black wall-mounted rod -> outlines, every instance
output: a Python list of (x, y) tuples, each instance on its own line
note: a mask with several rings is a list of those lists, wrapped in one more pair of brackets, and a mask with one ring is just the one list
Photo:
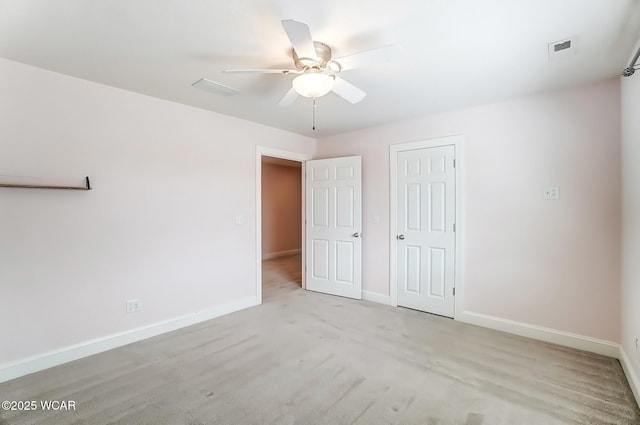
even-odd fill
[(89, 177), (87, 175), (85, 178), (85, 186), (65, 186), (43, 185), (17, 184), (11, 183), (0, 183), (0, 188), (21, 188), (44, 189), (52, 189), (75, 190), (92, 190), (90, 183)]
[(640, 56), (640, 47), (634, 56), (629, 66), (630, 67), (625, 68), (622, 73), (622, 76), (627, 77), (633, 75), (636, 69), (635, 67), (638, 60)]

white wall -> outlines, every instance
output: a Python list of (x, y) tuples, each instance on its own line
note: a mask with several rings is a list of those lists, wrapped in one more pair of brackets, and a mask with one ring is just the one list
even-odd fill
[[(619, 343), (620, 274), (620, 98), (618, 78), (590, 85), (421, 118), (410, 121), (318, 140), (317, 157), (363, 155), (363, 290), (389, 294), (389, 145), (459, 134), (465, 136), (465, 255), (464, 310)], [(560, 186), (561, 199), (557, 201), (543, 200), (544, 186)], [(380, 224), (373, 224), (374, 215), (380, 216)]]
[[(622, 346), (627, 359), (627, 366), (634, 368), (631, 372), (635, 380), (636, 397), (640, 400), (640, 351), (636, 350), (635, 339), (640, 337), (640, 74), (636, 74), (621, 81), (622, 93), (622, 153), (623, 221), (622, 242), (623, 246), (622, 289), (622, 310), (621, 314), (622, 332)], [(640, 41), (634, 50), (640, 47)]]
[[(80, 80), (0, 59), (0, 175), (42, 176), (42, 182), (81, 182), (89, 174), (96, 189), (90, 192), (0, 189), (0, 365), (86, 340), (132, 329), (203, 309), (255, 296), (255, 148), (256, 144), (313, 155), (316, 145), (313, 140), (253, 123)], [(620, 95), (618, 79), (582, 87), (442, 114), (319, 140), (317, 157), (363, 155), (363, 286), (366, 291), (388, 295), (389, 145), (462, 133), (466, 139), (466, 305), (466, 310), (619, 342), (620, 294)], [(630, 118), (637, 109), (638, 76), (623, 81), (623, 123), (625, 138), (625, 267), (623, 291), (623, 345), (631, 357), (634, 337), (639, 334), (638, 282), (640, 270), (633, 262), (640, 252), (640, 223), (636, 223), (640, 208), (640, 177), (634, 167), (639, 157), (637, 120)], [(543, 201), (542, 187), (560, 185), (561, 201)], [(144, 312), (125, 315), (124, 300), (140, 297)], [(244, 225), (234, 225), (235, 214), (244, 215)], [(374, 215), (381, 217), (379, 225), (371, 222)], [(633, 365), (640, 371), (636, 355)]]
[(269, 163), (263, 159), (262, 164), (262, 249), (263, 259), (273, 258), (274, 255), (301, 250), (302, 238), (302, 170), (299, 162), (292, 166)]
[[(47, 183), (81, 183), (85, 174), (91, 177), (95, 190), (88, 192), (15, 189), (0, 189), (0, 365), (88, 340), (148, 325), (205, 309), (256, 296), (255, 149), (256, 144), (308, 154), (315, 153), (315, 140), (249, 122), (101, 85), (0, 59), (0, 171), (2, 183), (13, 179), (7, 176), (34, 176)], [(125, 315), (125, 299), (140, 298), (144, 311)], [(245, 218), (242, 225), (233, 224), (237, 213)]]

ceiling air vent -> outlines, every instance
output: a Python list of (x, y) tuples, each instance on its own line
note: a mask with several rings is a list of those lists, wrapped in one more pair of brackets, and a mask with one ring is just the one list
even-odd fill
[(232, 88), (210, 80), (203, 78), (191, 84), (192, 86), (200, 89), (225, 96), (232, 96), (238, 93), (238, 91)]
[(575, 38), (571, 38), (562, 40), (551, 43), (548, 45), (549, 59), (551, 61), (575, 55), (576, 53), (576, 47), (575, 49), (576, 42)]
[(567, 41), (560, 43), (554, 44), (553, 49), (554, 47), (554, 52), (558, 52), (563, 50), (571, 48), (571, 40), (567, 40)]

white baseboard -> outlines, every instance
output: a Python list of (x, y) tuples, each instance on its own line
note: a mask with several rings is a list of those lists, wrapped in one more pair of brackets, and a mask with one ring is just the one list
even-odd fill
[(391, 296), (382, 294), (366, 291), (362, 290), (362, 299), (368, 301), (379, 303), (387, 305), (390, 305), (390, 297)]
[(637, 403), (640, 407), (640, 376), (635, 369), (632, 364), (623, 347), (620, 347), (619, 359), (622, 367), (633, 393)]
[(301, 254), (301, 249), (292, 249), (294, 250), (289, 250), (272, 253), (266, 253), (262, 255), (262, 259), (263, 261), (275, 259), (290, 256), (297, 255)]
[(72, 361), (145, 339), (215, 318), (224, 315), (260, 304), (259, 300), (255, 296), (226, 304), (161, 322), (127, 331), (87, 341), (14, 362), (0, 365), (0, 383)]
[(456, 320), (467, 323), (535, 339), (599, 354), (615, 358), (619, 358), (620, 354), (620, 345), (616, 343), (571, 333), (510, 320), (467, 311), (465, 311), (456, 316)]

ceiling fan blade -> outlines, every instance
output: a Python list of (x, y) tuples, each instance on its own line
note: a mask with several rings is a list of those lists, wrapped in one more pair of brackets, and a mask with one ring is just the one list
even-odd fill
[(317, 59), (317, 55), (310, 30), (307, 24), (290, 19), (291, 20), (283, 20), (282, 23), (284, 29), (296, 53), (299, 58), (307, 58), (315, 60)]
[(335, 75), (335, 79), (332, 91), (345, 99), (350, 102), (354, 104), (360, 102), (366, 95), (366, 93), (343, 79)]
[(342, 71), (350, 70), (364, 66), (389, 62), (397, 56), (401, 50), (400, 46), (396, 44), (390, 45), (361, 52), (335, 59), (335, 61), (339, 63)]
[(298, 97), (297, 93), (293, 87), (291, 87), (291, 88), (283, 97), (278, 104), (278, 106), (282, 107), (291, 105)]
[(301, 72), (293, 69), (231, 69), (229, 70), (223, 70), (224, 73), (253, 73), (274, 74), (297, 74)]

